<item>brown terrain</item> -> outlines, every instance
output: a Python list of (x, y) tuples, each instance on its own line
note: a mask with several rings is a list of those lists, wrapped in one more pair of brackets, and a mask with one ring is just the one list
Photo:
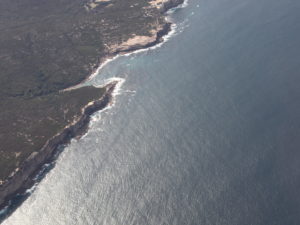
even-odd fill
[(165, 19), (163, 12), (183, 2), (183, 0), (81, 0), (0, 0), (0, 137), (0, 205), (4, 205), (13, 195), (32, 185), (32, 177), (41, 167), (45, 162), (50, 160), (59, 145), (65, 143), (79, 132), (88, 123), (90, 115), (97, 110), (104, 108), (111, 101), (111, 95), (116, 83), (111, 83), (102, 88), (86, 87), (63, 91), (85, 80), (99, 65), (105, 59), (119, 53), (126, 52), (154, 45), (160, 41), (162, 36), (169, 31), (170, 25)]

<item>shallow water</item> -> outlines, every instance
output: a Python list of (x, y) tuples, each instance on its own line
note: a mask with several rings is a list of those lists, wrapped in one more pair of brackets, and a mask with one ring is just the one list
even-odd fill
[(295, 225), (300, 223), (300, 162), (300, 104), (299, 100), (300, 42), (300, 2), (296, 0), (243, 0), (190, 0), (187, 7), (177, 10), (170, 16), (177, 25), (176, 35), (159, 48), (118, 58), (108, 64), (89, 82), (99, 86), (112, 76), (126, 79), (112, 108), (101, 113), (96, 113), (93, 117), (89, 132), (79, 140), (73, 140), (60, 156), (54, 169), (49, 172), (33, 193), (3, 224), (7, 225), (32, 224), (54, 225), (97, 224), (152, 224), (208, 224), (233, 225), (250, 224)]

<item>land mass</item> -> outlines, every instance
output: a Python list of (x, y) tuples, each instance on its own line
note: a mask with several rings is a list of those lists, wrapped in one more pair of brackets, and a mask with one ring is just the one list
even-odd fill
[(111, 57), (117, 54), (151, 46), (161, 41), (161, 37), (169, 32), (171, 23), (167, 22), (163, 14), (167, 9), (181, 4), (183, 0), (64, 0), (0, 0), (0, 108), (0, 209), (14, 195), (32, 185), (32, 177), (41, 167), (45, 162), (51, 158), (59, 145), (65, 143), (77, 134), (88, 123), (90, 114), (105, 107), (110, 102), (116, 82), (111, 83), (101, 88), (89, 87), (65, 90), (84, 81), (107, 57)]

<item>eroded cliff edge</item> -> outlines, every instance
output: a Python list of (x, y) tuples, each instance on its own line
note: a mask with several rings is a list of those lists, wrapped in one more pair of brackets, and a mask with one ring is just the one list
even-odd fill
[[(72, 93), (65, 97), (61, 97), (60, 90), (83, 80), (81, 77), (78, 81), (66, 82), (57, 89), (52, 90), (37, 83), (39, 90), (33, 89), (26, 90), (23, 94), (12, 92), (12, 95), (5, 96), (5, 94), (0, 96), (0, 105), (4, 106), (8, 106), (8, 110), (1, 115), (2, 121), (17, 121), (9, 124), (18, 136), (14, 137), (11, 132), (4, 142), (5, 135), (1, 134), (0, 139), (3, 146), (15, 148), (5, 162), (10, 162), (10, 157), (16, 157), (16, 165), (8, 165), (8, 172), (3, 173), (0, 180), (0, 205), (3, 206), (13, 195), (30, 187), (33, 183), (32, 178), (45, 162), (50, 160), (58, 145), (65, 143), (78, 134), (79, 131), (88, 123), (90, 115), (94, 112), (101, 109), (107, 105), (111, 99), (112, 90), (117, 83), (112, 83), (97, 92), (92, 87), (79, 90), (74, 90), (74, 92), (80, 92), (81, 103), (74, 102), (74, 96), (76, 99), (76, 94)], [(97, 57), (90, 55), (90, 62), (82, 62), (83, 67), (86, 68), (85, 74), (90, 73), (94, 70), (96, 65), (107, 57), (111, 57), (117, 54), (124, 53), (152, 46), (162, 41), (162, 37), (170, 31), (171, 23), (167, 22), (162, 14), (169, 9), (183, 3), (183, 0), (157, 0), (153, 1), (142, 1), (144, 4), (143, 9), (157, 19), (155, 23), (151, 22), (143, 25), (143, 32), (123, 32), (127, 35), (121, 33), (116, 35), (116, 38), (107, 40), (104, 48)], [(89, 1), (89, 5), (85, 5), (86, 10), (96, 12), (112, 6), (110, 5), (117, 1), (105, 1), (104, 5), (100, 2)], [(44, 131), (35, 127), (36, 120), (33, 125), (29, 122), (31, 118), (30, 113), (35, 110), (35, 105), (39, 105), (37, 115), (34, 119), (40, 121), (40, 127), (47, 127)], [(40, 82), (47, 83), (48, 76), (42, 70), (38, 75)], [(33, 132), (26, 133), (26, 129), (21, 126), (31, 124), (28, 126)], [(21, 108), (23, 107), (22, 115), (15, 115), (16, 111)], [(31, 148), (36, 141), (41, 148)], [(62, 70), (62, 74), (67, 74), (73, 71)], [(61, 130), (61, 125), (67, 124), (72, 124), (65, 127)], [(0, 154), (5, 153), (6, 149), (0, 149)], [(49, 115), (41, 115), (46, 109)], [(52, 132), (48, 133), (47, 126), (50, 126)], [(8, 142), (16, 142), (20, 141), (19, 145), (9, 143)], [(69, 106), (68, 103), (73, 101), (73, 105)], [(51, 134), (57, 130), (56, 136)], [(9, 174), (6, 178), (5, 179), (5, 174)], [(85, 71), (80, 70), (81, 74)], [(93, 36), (93, 32), (89, 33)]]
[(4, 205), (12, 196), (18, 192), (21, 192), (31, 187), (34, 183), (33, 177), (42, 167), (45, 163), (51, 161), (51, 160), (56, 152), (57, 148), (61, 145), (69, 142), (71, 138), (75, 137), (80, 134), (89, 122), (91, 115), (95, 112), (105, 108), (111, 102), (112, 98), (112, 94), (116, 85), (117, 85), (117, 80), (108, 84), (104, 87), (98, 90), (98, 91), (102, 93), (100, 98), (96, 100), (93, 100), (90, 102), (80, 110), (81, 112), (75, 117), (73, 122), (69, 125), (65, 127), (58, 133), (53, 137), (47, 141), (43, 147), (38, 151), (33, 151), (30, 155), (11, 175), (7, 180), (0, 185), (0, 205), (4, 206)]

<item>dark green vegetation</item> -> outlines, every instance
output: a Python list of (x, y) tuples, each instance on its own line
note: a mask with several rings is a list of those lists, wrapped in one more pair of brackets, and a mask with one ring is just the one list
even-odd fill
[(1, 133), (0, 134), (0, 155), (1, 153), (0, 162), (1, 167), (0, 174), (0, 178), (3, 178), (13, 171), (17, 166), (33, 152), (41, 149), (48, 139), (52, 137), (62, 130), (66, 125), (71, 123), (76, 119), (80, 117), (82, 113), (81, 110), (89, 101), (97, 100), (102, 96), (104, 89), (100, 89), (93, 87), (87, 87), (61, 93), (53, 93), (45, 96), (41, 96), (33, 98), (6, 98), (1, 100), (0, 105), (1, 109), (0, 114)]
[(65, 88), (80, 82), (91, 72), (92, 67), (97, 65), (100, 58), (108, 52), (106, 46), (119, 43), (128, 39), (133, 33), (138, 35), (147, 34), (156, 21), (157, 10), (147, 10), (147, 17), (144, 9), (148, 4), (146, 0), (112, 0), (107, 3), (103, 3), (91, 10), (86, 10), (87, 0), (0, 0), (0, 68), (1, 74), (0, 79), (0, 96), (33, 96), (45, 94)]
[(94, 3), (84, 0), (0, 0), (0, 135), (0, 180), (5, 180), (22, 162), (27, 157), (34, 151), (38, 151), (45, 143), (51, 137), (61, 130), (78, 116), (82, 107), (92, 100), (98, 99), (103, 93), (103, 89), (86, 88), (65, 92), (58, 91), (79, 83), (85, 79), (106, 55), (110, 54), (109, 46), (120, 43), (135, 35), (148, 35), (150, 30), (154, 29), (160, 24), (164, 23), (164, 19), (156, 8), (149, 8), (148, 0), (113, 0)]

